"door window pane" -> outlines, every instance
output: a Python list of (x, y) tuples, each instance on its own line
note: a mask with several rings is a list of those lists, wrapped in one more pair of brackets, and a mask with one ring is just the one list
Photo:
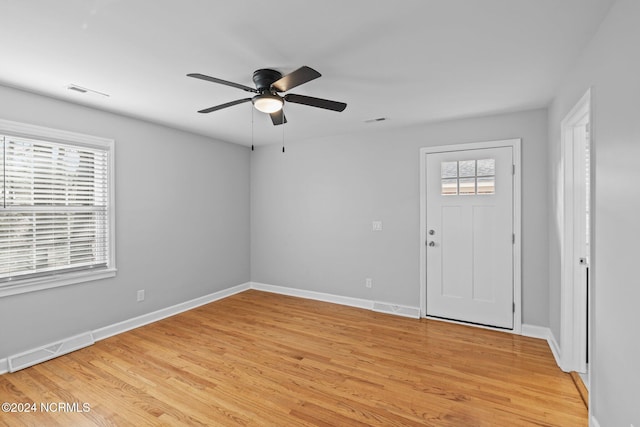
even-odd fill
[(495, 194), (495, 159), (480, 159), (478, 160), (450, 161), (441, 163), (441, 195), (488, 195)]
[(477, 176), (495, 176), (495, 159), (481, 159), (477, 161)]
[(495, 194), (495, 175), (490, 177), (477, 177), (477, 194), (482, 195)]
[(441, 194), (444, 195), (457, 195), (458, 193), (458, 183), (457, 178), (452, 178), (454, 179), (442, 179), (442, 187)]
[(459, 194), (462, 195), (472, 195), (476, 194), (476, 182), (475, 178), (460, 178), (459, 181)]
[(469, 160), (467, 161), (460, 161), (459, 164), (459, 176), (462, 177), (474, 177), (476, 174), (476, 161), (474, 160)]
[(457, 178), (458, 174), (458, 162), (454, 161), (452, 162), (442, 162), (441, 165), (441, 178)]

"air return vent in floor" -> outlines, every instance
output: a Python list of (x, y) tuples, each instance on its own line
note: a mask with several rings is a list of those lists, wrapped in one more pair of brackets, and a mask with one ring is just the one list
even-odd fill
[(91, 345), (95, 342), (91, 332), (87, 332), (70, 337), (54, 343), (8, 357), (9, 372), (14, 372), (74, 351)]
[(391, 304), (379, 302), (374, 302), (372, 310), (374, 311), (391, 314), (407, 317), (414, 318), (420, 318), (420, 309), (416, 307), (410, 307)]

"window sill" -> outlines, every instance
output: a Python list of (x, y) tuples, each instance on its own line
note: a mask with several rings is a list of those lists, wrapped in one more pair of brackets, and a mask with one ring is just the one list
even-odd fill
[(110, 268), (93, 271), (85, 271), (69, 273), (31, 279), (17, 280), (10, 282), (6, 282), (0, 286), (0, 298), (15, 295), (47, 289), (65, 286), (85, 282), (114, 277), (117, 271), (115, 268)]

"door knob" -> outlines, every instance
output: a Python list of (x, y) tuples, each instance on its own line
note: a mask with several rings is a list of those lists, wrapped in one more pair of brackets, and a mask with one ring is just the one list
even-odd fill
[(435, 242), (434, 241), (431, 241), (427, 244), (431, 247), (434, 247), (435, 246)]

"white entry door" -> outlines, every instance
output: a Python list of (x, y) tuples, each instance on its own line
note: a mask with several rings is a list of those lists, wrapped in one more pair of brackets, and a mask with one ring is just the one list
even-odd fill
[(499, 147), (434, 153), (426, 153), (426, 227), (427, 233), (426, 264), (427, 293), (426, 315), (510, 329), (514, 328), (514, 260), (513, 147)]

